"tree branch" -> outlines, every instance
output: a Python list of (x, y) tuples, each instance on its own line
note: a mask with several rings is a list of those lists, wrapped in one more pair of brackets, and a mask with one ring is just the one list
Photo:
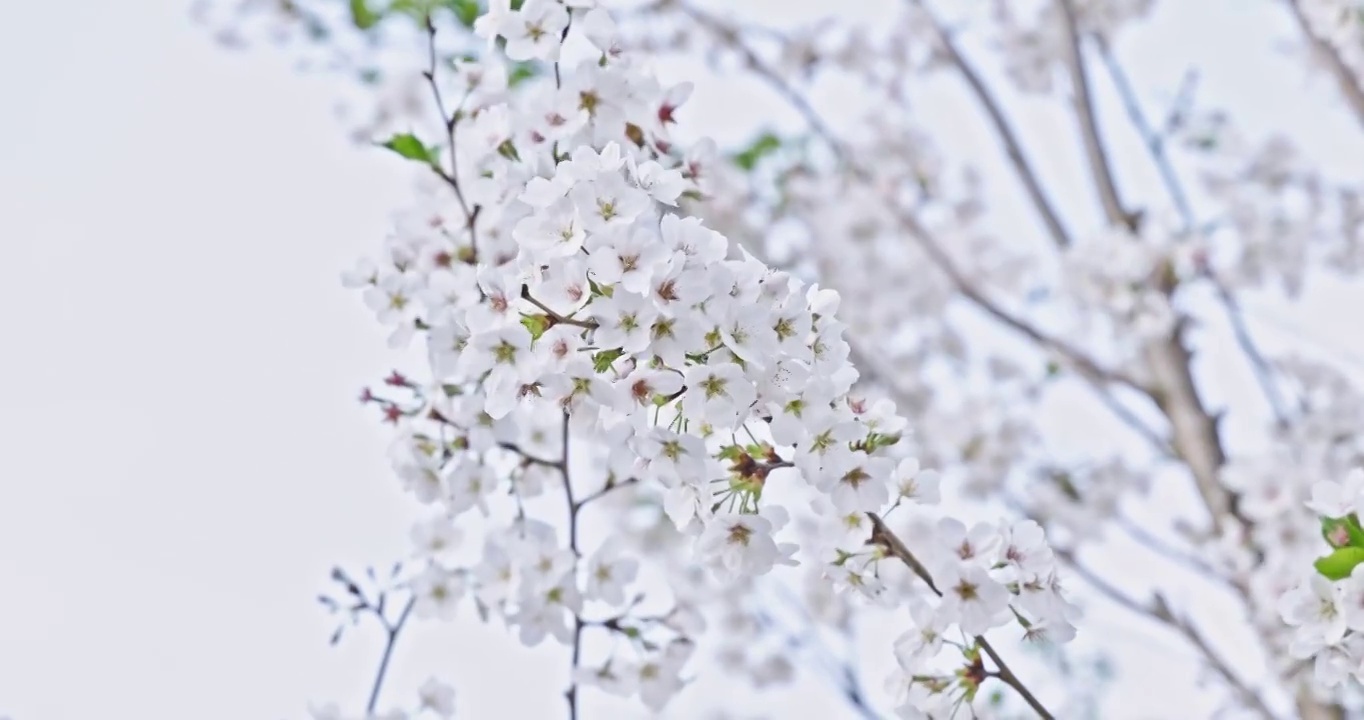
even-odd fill
[[(1164, 136), (1154, 129), (1146, 118), (1136, 93), (1117, 59), (1112, 55), (1103, 38), (1095, 36), (1095, 41), (1133, 126), (1143, 138), (1145, 146), (1161, 177), (1163, 184), (1181, 216), (1186, 231), (1196, 226), (1196, 220), (1188, 199), (1188, 195), (1165, 151)], [(1279, 427), (1286, 427), (1288, 420), (1287, 406), (1273, 378), (1273, 371), (1258, 348), (1245, 323), (1237, 302), (1227, 287), (1210, 270), (1203, 274), (1209, 280), (1226, 312), (1238, 345), (1249, 360), (1257, 380), (1271, 407)]]
[(961, 53), (951, 35), (922, 0), (908, 0), (928, 18), (947, 56), (956, 67), (987, 115), (1005, 149), (1007, 158), (1023, 185), (1034, 207), (1041, 217), (1051, 238), (1058, 247), (1065, 248), (1071, 244), (1071, 239), (1040, 182), (1018, 139), (1017, 135), (998, 102), (972, 65)]
[(1228, 317), (1236, 342), (1248, 359), (1255, 377), (1265, 396), (1275, 417), (1276, 425), (1282, 429), (1289, 425), (1288, 407), (1275, 381), (1273, 369), (1258, 347), (1247, 327), (1238, 302), (1230, 291), (1210, 269), (1205, 275), (1211, 283)]
[(1275, 715), (1251, 687), (1239, 678), (1226, 662), (1207, 642), (1195, 626), (1185, 618), (1177, 616), (1172, 612), (1163, 596), (1157, 592), (1150, 604), (1137, 601), (1109, 583), (1079, 562), (1071, 551), (1063, 549), (1055, 549), (1056, 554), (1066, 562), (1074, 573), (1107, 598), (1125, 609), (1153, 620), (1181, 635), (1202, 655), (1204, 659), (1227, 683), (1246, 705), (1268, 720), (1274, 720)]
[[(1100, 55), (1132, 125), (1142, 137), (1146, 148), (1176, 209), (1187, 232), (1196, 227), (1197, 221), (1187, 194), (1165, 150), (1165, 136), (1163, 130), (1158, 130), (1151, 125), (1143, 111), (1135, 90), (1117, 58), (1113, 55), (1104, 37), (1095, 35), (1093, 39)], [(1191, 73), (1185, 77), (1197, 77)]]
[(433, 171), (453, 189), (466, 221), (466, 228), (470, 234), (470, 243), (472, 251), (472, 261), (477, 262), (476, 222), (482, 207), (475, 206), (471, 209), (464, 196), (458, 177), (456, 130), (459, 120), (458, 109), (455, 114), (447, 112), (446, 106), (436, 78), (437, 66), (436, 29), (429, 13), (425, 20), (425, 27), (428, 39), (428, 68), (422, 73), (430, 88), (445, 129), (449, 145), (450, 159), (450, 167), (448, 172), (433, 163)]
[(1080, 36), (1072, 0), (1058, 0), (1067, 40), (1067, 64), (1073, 87), (1073, 101), (1090, 170), (1106, 217), (1111, 224), (1125, 227), (1133, 231), (1137, 229), (1136, 219), (1124, 207), (1119, 195), (1108, 155), (1101, 138), (1090, 89), (1087, 69), (1082, 53)]
[[(1220, 482), (1219, 472), (1225, 457), (1216, 421), (1204, 405), (1192, 376), (1191, 363), (1192, 356), (1183, 339), (1184, 320), (1180, 319), (1168, 336), (1149, 342), (1144, 349), (1146, 361), (1156, 381), (1151, 397), (1171, 424), (1174, 449), (1190, 469), (1197, 489), (1210, 515), (1210, 521), (1215, 531), (1220, 531), (1226, 515), (1234, 516), (1249, 528), (1249, 523), (1239, 512), (1235, 498)], [(1076, 94), (1076, 106), (1092, 177), (1097, 187), (1108, 222), (1136, 231), (1136, 218), (1121, 205), (1088, 95), (1088, 83), (1084, 68), (1071, 0), (1057, 0), (1060, 4), (1070, 42), (1069, 63)], [(1168, 297), (1177, 287), (1173, 278), (1158, 277), (1157, 288)]]
[(416, 599), (413, 595), (408, 600), (395, 623), (390, 624), (379, 609), (375, 609), (376, 616), (383, 625), (387, 633), (386, 643), (366, 707), (366, 713), (372, 715), (375, 711), (386, 674), (397, 639), (412, 611)]
[(1360, 79), (1352, 69), (1347, 66), (1337, 49), (1326, 39), (1315, 33), (1298, 0), (1284, 0), (1297, 24), (1315, 54), (1322, 59), (1358, 122), (1364, 126), (1364, 91)]
[[(568, 511), (570, 548), (575, 558), (575, 565), (581, 555), (578, 545), (578, 515), (581, 505), (575, 501), (569, 467), (570, 416), (566, 411), (562, 419), (562, 452), (559, 467), (563, 481)], [(579, 713), (577, 672), (581, 656), (582, 636), (585, 623), (580, 613), (575, 613), (570, 673), (570, 684), (565, 693), (566, 700), (569, 706), (569, 720), (577, 720)]]
[(757, 55), (755, 51), (741, 40), (739, 29), (685, 2), (678, 2), (673, 7), (716, 36), (739, 54), (745, 65), (767, 84), (798, 112), (810, 127), (829, 147), (839, 162), (848, 163), (847, 151), (840, 140), (806, 98), (781, 76), (779, 72)]
[(980, 309), (1000, 322), (1027, 337), (1046, 349), (1056, 352), (1073, 364), (1083, 375), (1096, 381), (1121, 384), (1146, 395), (1151, 393), (1143, 383), (1120, 371), (1103, 367), (1081, 350), (1060, 339), (1048, 334), (1024, 320), (1006, 311), (973, 285), (924, 227), (911, 215), (899, 212), (898, 218), (903, 227), (920, 246), (938, 268), (946, 274), (957, 290)]

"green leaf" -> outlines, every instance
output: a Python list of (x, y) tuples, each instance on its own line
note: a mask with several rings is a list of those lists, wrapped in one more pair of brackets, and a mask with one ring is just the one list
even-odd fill
[(523, 315), (521, 323), (530, 332), (533, 341), (540, 338), (550, 325), (550, 318), (546, 315)]
[(366, 0), (350, 0), (349, 6), (352, 23), (360, 30), (368, 30), (377, 24), (382, 18), (382, 13), (374, 10), (370, 8)]
[(540, 72), (539, 66), (533, 62), (521, 62), (514, 65), (508, 75), (508, 87), (515, 87), (526, 80), (537, 76)]
[(770, 132), (765, 132), (758, 137), (746, 148), (732, 157), (733, 162), (741, 168), (747, 171), (751, 171), (761, 159), (773, 153), (781, 147), (781, 139)]
[(452, 10), (461, 24), (468, 28), (472, 28), (476, 20), (481, 13), (481, 8), (478, 0), (444, 0), (445, 4)]
[(1336, 550), (1330, 554), (1315, 561), (1314, 566), (1320, 574), (1332, 580), (1340, 580), (1350, 576), (1356, 566), (1364, 562), (1364, 548), (1354, 547), (1344, 547)]
[(428, 147), (419, 139), (410, 133), (401, 133), (378, 145), (394, 152), (407, 159), (422, 162), (434, 166), (439, 162), (439, 153), (437, 149)]
[(589, 277), (589, 286), (591, 294), (594, 297), (604, 296), (609, 298), (613, 296), (614, 289), (610, 286), (603, 286), (599, 285)]
[(510, 160), (515, 161), (520, 161), (519, 153), (510, 138), (499, 145), (497, 149), (498, 153)]
[(603, 350), (593, 355), (593, 360), (594, 368), (597, 373), (603, 373), (608, 371), (614, 361), (624, 355), (624, 350), (617, 348), (615, 349)]

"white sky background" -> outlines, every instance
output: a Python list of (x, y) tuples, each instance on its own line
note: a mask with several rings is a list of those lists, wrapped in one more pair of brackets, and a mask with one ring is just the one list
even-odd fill
[[(225, 53), (171, 0), (8, 2), (0, 28), (0, 504), (0, 712), (19, 720), (106, 718), (237, 720), (301, 718), (306, 701), (331, 698), (360, 707), (378, 654), (377, 632), (355, 633), (338, 650), (325, 644), (332, 625), (314, 599), (332, 565), (384, 564), (406, 552), (409, 511), (384, 457), (388, 434), (355, 403), (355, 393), (396, 364), (357, 298), (338, 286), (338, 272), (377, 246), (406, 191), (404, 167), (383, 154), (356, 150), (331, 114), (336, 81), (299, 76), (279, 52)], [(1361, 134), (1341, 112), (1324, 81), (1307, 81), (1299, 63), (1270, 52), (1272, 39), (1291, 37), (1275, 2), (1165, 0), (1156, 35), (1180, 50), (1120, 45), (1141, 90), (1173, 90), (1189, 56), (1205, 68), (1203, 100), (1231, 107), (1252, 132), (1278, 126), (1302, 128), (1301, 143), (1336, 170), (1364, 167)], [(559, 650), (522, 651), (502, 632), (465, 623), (400, 647), (390, 698), (398, 701), (432, 670), (458, 681), (464, 718), (560, 716), (564, 658)], [(1108, 637), (1144, 668), (1114, 694), (1113, 718), (1159, 717), (1169, 700), (1149, 690), (1188, 676), (1193, 665), (1161, 652), (1174, 644), (1145, 625), (1129, 623)], [(1335, 286), (1300, 313), (1267, 302), (1256, 305), (1271, 347), (1293, 338), (1274, 329), (1289, 320), (1338, 356), (1364, 357), (1354, 312), (1360, 293)], [(689, 118), (733, 142), (747, 136), (748, 124), (716, 125), (721, 109), (750, 106), (754, 115), (778, 108), (740, 84), (710, 86), (702, 76)], [(1019, 117), (1048, 176), (1072, 175), (1071, 124), (1042, 115)], [(828, 692), (813, 685), (785, 699), (813, 718)], [(1208, 362), (1232, 379), (1221, 392), (1249, 392), (1244, 370), (1213, 355)], [(959, 141), (991, 153), (993, 140), (966, 127)], [(828, 3), (753, 2), (796, 14)], [(1068, 148), (1053, 158), (1039, 149), (1047, 139)], [(1067, 204), (1089, 207), (1087, 194)]]

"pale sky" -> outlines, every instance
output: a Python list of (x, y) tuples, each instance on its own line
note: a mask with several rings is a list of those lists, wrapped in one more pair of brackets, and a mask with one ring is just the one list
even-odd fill
[[(185, 5), (171, 0), (12, 2), (0, 27), (0, 311), (4, 386), (0, 409), (0, 713), (21, 720), (104, 718), (239, 720), (302, 719), (307, 701), (332, 699), (359, 708), (378, 656), (377, 633), (357, 633), (336, 649), (326, 646), (331, 624), (315, 600), (332, 565), (386, 564), (406, 552), (410, 511), (386, 463), (387, 433), (355, 401), (356, 392), (398, 363), (358, 300), (338, 283), (339, 272), (376, 247), (407, 188), (401, 165), (350, 145), (331, 113), (336, 80), (300, 76), (278, 52), (226, 53), (189, 22)], [(1204, 63), (1208, 97), (1266, 111), (1246, 120), (1258, 130), (1265, 118), (1312, 130), (1303, 142), (1324, 161), (1364, 167), (1358, 132), (1340, 115), (1317, 112), (1330, 89), (1267, 49), (1265, 27), (1284, 27), (1266, 3), (1212, 0), (1160, 18), (1167, 37)], [(425, 634), (399, 652), (390, 698), (402, 699), (433, 670), (456, 679), (464, 718), (561, 716), (564, 659), (558, 650), (523, 651), (499, 629), (465, 623)], [(1129, 624), (1109, 636), (1129, 646), (1142, 683), (1189, 678), (1190, 663), (1161, 653), (1173, 643), (1141, 624)], [(1266, 308), (1264, 317), (1306, 322), (1300, 333), (1338, 352), (1364, 358), (1364, 345), (1339, 313)], [(1143, 87), (1173, 88), (1183, 68), (1158, 51), (1142, 54)], [(700, 79), (693, 118), (751, 96), (742, 86), (706, 86)], [(1156, 717), (1139, 707), (1161, 700), (1130, 687), (1114, 719)], [(813, 717), (828, 693), (818, 688), (787, 694), (784, 701)], [(1317, 307), (1358, 295), (1336, 288)], [(1046, 139), (1045, 119), (1024, 117)], [(1063, 156), (1042, 165), (1067, 170)], [(1278, 103), (1279, 92), (1307, 100)]]

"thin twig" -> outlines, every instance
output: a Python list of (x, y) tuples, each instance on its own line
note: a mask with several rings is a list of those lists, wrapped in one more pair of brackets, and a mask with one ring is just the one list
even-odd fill
[[(561, 460), (559, 465), (564, 487), (568, 512), (569, 528), (569, 544), (576, 561), (581, 555), (578, 545), (578, 514), (581, 507), (575, 500), (569, 468), (570, 426), (570, 416), (566, 411), (562, 418), (562, 431), (561, 435), (562, 449)], [(575, 613), (574, 622), (570, 685), (564, 694), (569, 707), (569, 720), (578, 720), (578, 684), (576, 676), (581, 655), (582, 637), (585, 622), (580, 613)]]
[(1358, 122), (1364, 126), (1364, 89), (1358, 76), (1344, 61), (1337, 49), (1327, 40), (1315, 32), (1297, 0), (1285, 0), (1296, 23), (1308, 41), (1312, 49), (1325, 63)]
[(394, 647), (401, 631), (405, 625), (415, 603), (416, 597), (409, 598), (402, 611), (396, 621), (390, 624), (376, 608), (375, 613), (387, 632), (387, 638), (383, 654), (379, 665), (366, 708), (366, 713), (372, 715), (375, 711)]
[(1144, 439), (1159, 453), (1165, 456), (1174, 457), (1175, 453), (1169, 439), (1151, 427), (1118, 399), (1114, 392), (1093, 378), (1086, 375), (1085, 379), (1100, 401), (1116, 417)]
[(465, 225), (470, 237), (471, 262), (477, 262), (478, 254), (476, 224), (482, 208), (476, 205), (471, 208), (467, 202), (458, 178), (458, 163), (456, 131), (460, 118), (458, 109), (453, 113), (448, 112), (437, 79), (437, 68), (436, 28), (429, 13), (424, 21), (428, 39), (428, 68), (422, 73), (430, 88), (445, 129), (449, 145), (450, 165), (448, 171), (433, 163), (432, 167), (437, 176), (453, 189), (465, 219)]
[(1139, 602), (1105, 580), (1077, 560), (1071, 551), (1064, 549), (1056, 549), (1057, 556), (1064, 560), (1075, 574), (1108, 599), (1130, 611), (1155, 621), (1184, 637), (1203, 657), (1206, 662), (1226, 681), (1228, 685), (1248, 706), (1253, 708), (1264, 718), (1274, 720), (1274, 714), (1250, 685), (1240, 679), (1223, 658), (1213, 649), (1195, 626), (1185, 618), (1175, 615), (1162, 595), (1158, 593), (1150, 603)]
[(637, 477), (631, 477), (618, 482), (608, 482), (599, 490), (582, 498), (575, 504), (578, 509), (600, 498), (618, 488), (639, 483)]
[(529, 288), (523, 285), (520, 296), (545, 313), (549, 318), (552, 324), (562, 324), (580, 327), (587, 329), (597, 328), (599, 326), (597, 322), (592, 320), (586, 321), (574, 319), (560, 314), (550, 308), (540, 301), (530, 295)]
[(1114, 523), (1123, 530), (1131, 539), (1152, 552), (1180, 565), (1204, 578), (1220, 581), (1232, 584), (1224, 575), (1218, 573), (1214, 568), (1195, 556), (1172, 546), (1125, 516), (1118, 516)]
[(984, 312), (1047, 349), (1056, 352), (1074, 364), (1081, 373), (1098, 381), (1119, 383), (1146, 395), (1151, 394), (1142, 382), (1118, 370), (1103, 367), (1079, 349), (1060, 339), (1046, 333), (1024, 320), (1006, 311), (973, 285), (931, 235), (918, 222), (913, 216), (902, 213), (898, 216), (903, 227), (962, 294)]
[(949, 32), (922, 0), (908, 0), (911, 4), (920, 10), (930, 22), (948, 58), (956, 67), (986, 113), (1005, 149), (1007, 157), (1023, 185), (1034, 207), (1041, 217), (1053, 241), (1058, 247), (1065, 248), (1071, 244), (1071, 238), (1040, 182), (1036, 173), (1026, 155), (1012, 125), (1004, 114), (1000, 104), (969, 61), (963, 56)]
[[(1165, 149), (1166, 131), (1156, 129), (1151, 125), (1144, 112), (1135, 90), (1121, 64), (1113, 54), (1104, 38), (1097, 35), (1093, 38), (1110, 77), (1133, 126), (1142, 137), (1148, 153), (1156, 167), (1164, 186), (1181, 218), (1185, 232), (1191, 231), (1198, 224), (1187, 193), (1179, 178)], [(1184, 86), (1189, 87), (1191, 82), (1186, 79)], [(1186, 78), (1197, 77), (1191, 72)], [(1173, 113), (1180, 112), (1178, 104)]]
[(739, 29), (726, 24), (721, 20), (687, 3), (678, 3), (675, 7), (725, 42), (739, 54), (746, 66), (771, 87), (799, 113), (810, 127), (829, 147), (831, 151), (840, 162), (847, 163), (848, 153), (844, 145), (806, 98), (783, 78), (780, 73), (741, 40)]
[(518, 445), (511, 442), (503, 441), (498, 443), (499, 447), (517, 454), (521, 456), (525, 462), (538, 465), (554, 468), (562, 468), (561, 461), (549, 460), (533, 456), (527, 453)]
[[(874, 528), (872, 540), (886, 548), (888, 552), (906, 565), (938, 596), (944, 595), (937, 587), (926, 568), (891, 530), (876, 513), (866, 513), (872, 521)], [(974, 638), (976, 643), (991, 659), (997, 667), (996, 676), (1020, 695), (1027, 704), (1044, 720), (1054, 720), (1054, 717), (1015, 674), (984, 636), (979, 635)]]
[(1245, 322), (1244, 316), (1236, 299), (1227, 287), (1210, 269), (1205, 275), (1212, 285), (1226, 313), (1238, 345), (1246, 356), (1252, 368), (1253, 373), (1265, 396), (1275, 417), (1276, 424), (1280, 429), (1287, 428), (1289, 424), (1288, 406), (1276, 382), (1273, 369), (1258, 347)]

